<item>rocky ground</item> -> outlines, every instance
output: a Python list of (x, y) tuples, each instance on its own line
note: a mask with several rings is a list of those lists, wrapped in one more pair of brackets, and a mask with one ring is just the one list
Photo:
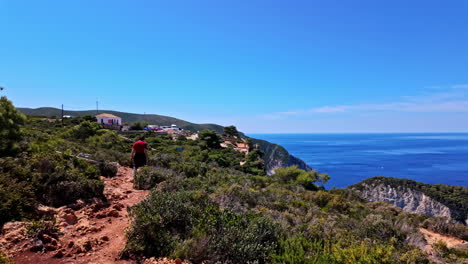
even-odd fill
[[(103, 178), (105, 185), (104, 193), (108, 201), (96, 200), (86, 202), (80, 201), (72, 205), (58, 208), (40, 206), (38, 211), (42, 214), (49, 216), (52, 221), (35, 224), (27, 222), (15, 222), (7, 223), (4, 227), (4, 233), (0, 238), (0, 248), (16, 263), (50, 264), (59, 263), (93, 263), (98, 264), (123, 263), (132, 263), (136, 261), (120, 259), (120, 254), (126, 243), (125, 232), (129, 227), (131, 220), (128, 215), (128, 208), (144, 199), (149, 191), (135, 190), (133, 186), (133, 173), (130, 168), (120, 167), (117, 176), (112, 178)], [(183, 263), (178, 259), (174, 260), (166, 259), (148, 259), (143, 262), (149, 264), (156, 263), (160, 264)]]
[[(105, 184), (104, 193), (108, 201), (94, 200), (85, 202), (79, 201), (72, 205), (56, 208), (42, 206), (38, 208), (39, 213), (49, 217), (52, 221), (35, 224), (28, 222), (13, 222), (5, 224), (3, 233), (0, 237), (0, 247), (15, 263), (48, 264), (77, 263), (102, 264), (119, 263), (124, 264), (137, 262), (133, 260), (125, 260), (120, 258), (120, 254), (126, 243), (125, 233), (129, 227), (131, 220), (128, 215), (128, 208), (141, 201), (148, 195), (148, 191), (137, 190), (133, 189), (133, 173), (131, 169), (126, 167), (120, 167), (117, 176), (112, 178), (102, 178)], [(432, 245), (440, 240), (445, 241), (448, 247), (455, 247), (466, 246), (467, 242), (459, 239), (435, 233), (426, 229), (419, 229), (428, 243), (424, 249), (434, 258)], [(143, 260), (142, 264), (176, 264), (189, 263), (180, 259), (152, 258)]]
[(431, 253), (433, 252), (432, 245), (439, 241), (444, 241), (446, 244), (448, 248), (454, 248), (465, 247), (465, 245), (468, 249), (468, 242), (458, 238), (445, 235), (439, 234), (427, 229), (421, 228), (420, 227), (420, 231), (424, 236), (425, 238), (428, 243), (426, 246), (427, 252)]

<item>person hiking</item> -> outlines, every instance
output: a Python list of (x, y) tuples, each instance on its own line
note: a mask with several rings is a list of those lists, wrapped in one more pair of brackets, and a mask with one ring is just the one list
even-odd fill
[(135, 142), (132, 147), (131, 156), (131, 160), (133, 164), (134, 168), (134, 176), (139, 167), (145, 166), (148, 158), (147, 153), (148, 144), (144, 141), (146, 137), (142, 136), (141, 136), (138, 141)]

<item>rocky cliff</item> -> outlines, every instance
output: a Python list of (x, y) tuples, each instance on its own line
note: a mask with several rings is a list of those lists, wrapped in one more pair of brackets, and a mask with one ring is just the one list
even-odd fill
[(265, 162), (266, 171), (268, 175), (273, 174), (275, 169), (295, 165), (299, 168), (307, 171), (311, 170), (310, 166), (308, 165), (302, 160), (292, 155), (283, 147), (279, 145), (262, 140), (258, 139), (251, 138), (253, 143), (259, 145), (260, 149), (264, 154), (263, 158)]
[[(422, 188), (416, 186), (425, 184), (403, 179), (399, 179), (380, 177), (368, 179), (359, 183), (348, 187), (357, 191), (362, 198), (371, 201), (379, 201), (388, 202), (397, 206), (409, 212), (431, 216), (448, 218), (464, 224), (468, 224), (467, 211), (465, 206), (456, 204), (449, 197), (443, 199)], [(410, 184), (407, 182), (414, 183), (418, 185)], [(456, 186), (462, 188), (467, 187)]]

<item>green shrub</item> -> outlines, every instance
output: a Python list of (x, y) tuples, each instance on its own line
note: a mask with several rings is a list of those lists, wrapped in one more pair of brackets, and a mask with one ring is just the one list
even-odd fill
[(127, 252), (142, 254), (149, 257), (154, 256), (169, 256), (175, 249), (179, 245), (186, 239), (189, 238), (192, 231), (204, 218), (211, 215), (210, 212), (214, 209), (214, 205), (210, 203), (207, 197), (198, 195), (195, 193), (185, 192), (164, 193), (153, 191), (149, 197), (131, 209), (131, 215), (135, 218), (130, 231), (127, 235), (128, 241), (126, 248)]
[(111, 162), (101, 162), (100, 164), (99, 162), (99, 167), (100, 175), (106, 177), (113, 177), (117, 175), (118, 169), (118, 164)]
[(0, 264), (13, 264), (13, 261), (8, 258), (4, 253), (0, 251)]
[(145, 166), (139, 169), (136, 174), (134, 178), (134, 188), (141, 190), (148, 190), (152, 188), (161, 182), (171, 178), (175, 176), (172, 170), (160, 167)]
[(98, 130), (102, 129), (102, 127), (99, 123), (88, 121), (84, 121), (80, 123), (80, 124), (73, 127), (68, 131), (68, 136), (74, 139), (81, 139), (83, 140), (93, 136), (97, 134)]
[(221, 147), (220, 144), (222, 140), (221, 138), (215, 131), (206, 129), (198, 133), (198, 137), (200, 144), (201, 147), (207, 149), (218, 149)]
[(428, 264), (430, 263), (427, 253), (424, 252), (419, 249), (414, 249), (412, 250), (407, 252), (400, 257), (400, 262), (408, 264)]
[(146, 122), (137, 121), (137, 122), (132, 123), (130, 127), (131, 130), (142, 130), (148, 126), (148, 123)]
[(277, 250), (278, 246), (278, 241), (281, 236), (279, 227), (267, 218), (249, 213), (245, 214), (236, 214), (227, 210), (221, 212), (217, 219), (213, 219), (214, 223), (208, 227), (204, 234), (197, 238), (186, 251), (186, 257), (191, 260), (198, 263), (204, 262), (213, 263), (269, 263), (271, 254)]
[(23, 135), (22, 127), (26, 121), (26, 117), (17, 110), (13, 105), (6, 97), (2, 96), (0, 99), (0, 157), (8, 156), (15, 154), (19, 151), (19, 147), (18, 142), (22, 139)]
[(167, 153), (157, 153), (153, 155), (153, 156), (149, 158), (148, 165), (157, 167), (170, 168), (171, 168), (171, 165), (181, 162), (180, 156), (176, 153), (172, 153), (171, 152)]
[(149, 257), (153, 256), (158, 257), (163, 256), (184, 257), (195, 262), (219, 263), (264, 263), (268, 260), (268, 256), (276, 249), (280, 234), (279, 227), (265, 218), (252, 214), (235, 214), (227, 210), (222, 210), (203, 193), (178, 191), (180, 192), (170, 193), (153, 191), (149, 198), (132, 208), (131, 213), (135, 219), (128, 235), (128, 242), (125, 250), (126, 254), (141, 254)]
[(316, 182), (326, 183), (329, 179), (328, 175), (324, 174), (319, 174), (315, 171), (306, 171), (299, 169), (297, 165), (288, 167), (276, 169), (274, 175), (271, 176), (281, 183), (286, 184), (296, 184), (301, 185), (305, 188), (309, 190), (319, 190), (318, 186), (313, 183)]
[(96, 130), (96, 134), (86, 139), (86, 143), (94, 147), (121, 152), (130, 152), (131, 147), (130, 143), (118, 135), (115, 131), (104, 129)]
[(278, 252), (272, 255), (272, 263), (277, 264), (313, 264), (331, 260), (326, 256), (321, 256), (322, 259), (317, 259), (317, 252), (321, 252), (323, 247), (320, 242), (308, 240), (300, 235), (299, 237), (291, 237), (287, 239), (281, 240), (279, 244), (280, 248)]
[(26, 230), (29, 237), (41, 239), (41, 241), (45, 234), (46, 235), (56, 238), (58, 238), (59, 229), (55, 222), (56, 221), (48, 221), (42, 220), (36, 221), (34, 220), (30, 225), (26, 227)]
[(43, 199), (45, 203), (54, 206), (58, 206), (70, 204), (74, 202), (79, 199), (100, 198), (104, 198), (103, 194), (104, 186), (103, 182), (99, 180), (80, 179), (76, 181), (60, 181), (55, 184), (48, 186), (47, 190)]
[(104, 187), (103, 182), (99, 179), (100, 173), (98, 167), (83, 160), (65, 154), (53, 153), (42, 153), (34, 156), (31, 161), (32, 182), (35, 188), (37, 198), (42, 202), (49, 205), (58, 206), (64, 205), (75, 202), (78, 199), (84, 199), (96, 197), (103, 197), (103, 191)]
[(35, 198), (33, 186), (29, 182), (23, 181), (18, 181), (17, 179), (13, 178), (6, 174), (0, 172), (0, 232), (2, 229), (2, 227), (6, 222), (14, 220), (20, 220), (25, 217), (29, 214), (33, 212), (37, 203)]
[(468, 227), (464, 225), (460, 224), (456, 224), (443, 217), (439, 217), (435, 218), (429, 218), (425, 220), (422, 224), (422, 227), (434, 231), (434, 232), (448, 235), (457, 237), (466, 241), (468, 241)]

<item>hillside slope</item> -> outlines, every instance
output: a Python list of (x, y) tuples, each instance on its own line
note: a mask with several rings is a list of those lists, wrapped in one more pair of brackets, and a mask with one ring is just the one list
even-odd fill
[[(135, 113), (129, 113), (110, 110), (100, 110), (99, 113), (109, 113), (121, 117), (124, 123), (131, 123), (139, 121), (144, 121), (150, 124), (165, 125), (169, 125), (174, 124), (181, 128), (195, 132), (205, 129), (213, 130), (221, 134), (223, 133), (224, 127), (216, 124), (196, 124), (183, 120), (167, 116), (152, 114), (148, 114), (144, 115)], [(298, 158), (291, 155), (289, 153), (284, 147), (262, 140), (252, 138), (254, 144), (258, 144), (265, 155), (264, 157), (267, 173), (270, 174), (277, 168), (295, 165), (304, 170), (311, 170), (311, 168), (303, 161)], [(61, 109), (49, 107), (43, 107), (39, 108), (16, 108), (21, 112), (28, 115), (45, 116), (61, 116)], [(64, 115), (78, 116), (91, 115), (95, 115), (97, 111), (93, 110), (74, 111), (68, 110), (64, 110)], [(245, 135), (241, 133), (242, 137), (246, 137)]]
[(417, 182), (412, 180), (387, 177), (373, 177), (347, 187), (358, 191), (362, 198), (372, 201), (381, 201), (388, 202), (404, 209), (409, 212), (434, 216), (447, 217), (461, 223), (468, 224), (468, 187), (454, 186), (438, 184), (433, 185)]

